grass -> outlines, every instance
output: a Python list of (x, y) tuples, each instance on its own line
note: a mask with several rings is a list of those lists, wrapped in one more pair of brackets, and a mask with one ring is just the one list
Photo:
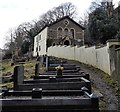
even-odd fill
[(12, 89), (13, 89), (13, 82), (8, 83), (0, 84), (0, 88), (4, 86), (7, 86), (7, 88)]
[[(109, 86), (113, 88), (116, 93), (116, 96), (120, 96), (120, 91), (119, 93), (120, 89), (120, 84), (116, 81), (112, 79), (112, 77), (99, 69), (95, 68), (92, 66), (81, 63), (82, 65), (92, 70), (98, 75), (102, 78), (100, 79), (104, 79), (102, 80)], [(100, 98), (99, 101), (99, 107), (101, 111), (104, 110), (105, 110), (106, 104), (105, 99), (104, 98)], [(95, 85), (92, 85), (93, 89), (93, 91), (98, 90)]]
[(3, 60), (2, 63), (2, 67), (6, 69), (2, 70), (2, 75), (4, 73), (5, 74), (9, 72), (12, 72), (14, 67), (14, 66), (9, 65), (11, 64), (11, 60)]
[(105, 83), (111, 87), (116, 90), (117, 93), (119, 89), (120, 91), (120, 86), (118, 82), (118, 81), (113, 80), (111, 76), (100, 70), (91, 66), (88, 68), (94, 71), (94, 72), (98, 74), (101, 78), (102, 79), (103, 79)]
[[(31, 75), (34, 75), (35, 67), (36, 60), (30, 60), (32, 61), (25, 62), (24, 67), (24, 79), (27, 80), (32, 80)], [(2, 67), (6, 68), (3, 70), (2, 71), (1, 77), (3, 74), (7, 74), (9, 72), (13, 73), (14, 67), (17, 65), (11, 66), (11, 60), (3, 60), (2, 65)], [(1, 82), (0, 87), (5, 86), (6, 86), (10, 89), (13, 89), (13, 82), (9, 82), (11, 83), (4, 83), (2, 84)], [(40, 73), (41, 73), (45, 72), (45, 68), (41, 65), (40, 66)]]
[(100, 99), (99, 102), (99, 109), (102, 110), (100, 111), (105, 110), (105, 108), (106, 104), (104, 99)]

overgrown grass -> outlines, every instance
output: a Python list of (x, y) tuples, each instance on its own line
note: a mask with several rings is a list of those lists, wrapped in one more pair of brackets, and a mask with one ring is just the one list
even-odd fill
[(9, 82), (11, 83), (6, 83), (0, 84), (0, 88), (4, 86), (7, 86), (7, 88), (12, 89), (13, 89), (13, 82)]
[[(35, 71), (35, 66), (36, 60), (30, 60), (32, 61), (25, 62), (24, 67), (24, 79), (27, 80), (32, 80), (31, 76), (34, 75)], [(17, 65), (11, 66), (11, 60), (5, 60), (2, 62), (2, 66), (5, 68), (2, 72), (1, 77), (3, 74), (7, 74), (9, 72), (13, 73), (14, 67)], [(13, 88), (13, 82), (7, 83), (3, 83), (3, 85), (1, 81), (0, 87), (5, 86), (6, 86), (11, 89)], [(40, 69), (40, 73), (46, 72), (45, 71), (45, 69), (41, 64)]]
[(2, 63), (2, 68), (4, 68), (2, 71), (2, 75), (3, 73), (6, 74), (8, 72), (12, 72), (14, 67), (15, 66), (11, 66), (11, 60), (3, 60)]

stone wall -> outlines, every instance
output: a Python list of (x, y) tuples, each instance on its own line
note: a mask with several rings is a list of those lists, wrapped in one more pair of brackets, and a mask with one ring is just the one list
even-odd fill
[(55, 56), (60, 58), (64, 58), (74, 60), (80, 61), (80, 62), (91, 65), (102, 70), (103, 71), (108, 74), (110, 74), (110, 65), (109, 50), (109, 46), (107, 46), (100, 48), (96, 48), (95, 46), (91, 47), (84, 47), (86, 46), (79, 47), (61, 46), (56, 46), (52, 47), (49, 47), (48, 50), (48, 55), (51, 56)]
[(119, 41), (112, 40), (107, 42), (106, 46), (96, 46), (88, 47), (84, 46), (80, 47), (74, 46), (76, 47), (66, 46), (53, 46), (48, 48), (47, 55), (51, 56), (55, 56), (60, 58), (64, 58), (74, 60), (76, 60), (80, 62), (94, 66), (94, 67), (99, 69), (103, 71), (108, 74), (113, 76), (115, 80), (119, 78), (117, 77), (120, 77), (120, 68), (119, 70), (120, 66), (120, 41)]
[(119, 81), (120, 84), (120, 45), (113, 45), (115, 46), (111, 46), (110, 49), (110, 64), (111, 70), (111, 74), (113, 78), (114, 79), (118, 81)]
[[(75, 36), (74, 34), (75, 38), (75, 39), (79, 39), (83, 40), (84, 38), (84, 30), (81, 29), (83, 28), (81, 28), (77, 25), (74, 23), (72, 23), (74, 22), (68, 19), (64, 19), (58, 22), (53, 25), (51, 25), (48, 29), (48, 34), (52, 34), (51, 33), (53, 34), (48, 36), (49, 38), (53, 37), (51, 38), (57, 38), (57, 30), (60, 26), (61, 27), (63, 31), (62, 30), (63, 34), (62, 34), (64, 38), (64, 29), (67, 27), (69, 31), (69, 37), (70, 35), (70, 29), (74, 29), (75, 31)], [(66, 26), (64, 23), (64, 22), (66, 20), (70, 23)]]

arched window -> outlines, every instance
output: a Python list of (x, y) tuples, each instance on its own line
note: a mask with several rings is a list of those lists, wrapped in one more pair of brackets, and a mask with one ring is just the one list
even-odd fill
[(62, 28), (60, 26), (57, 30), (58, 38), (62, 38)]
[(64, 35), (65, 37), (68, 36), (69, 30), (68, 32), (68, 28), (65, 28), (64, 31)]
[(70, 32), (70, 37), (72, 38), (76, 37), (74, 36), (75, 34), (74, 29), (71, 29)]

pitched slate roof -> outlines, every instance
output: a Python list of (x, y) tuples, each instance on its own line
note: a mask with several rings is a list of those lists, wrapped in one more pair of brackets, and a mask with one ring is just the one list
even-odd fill
[(67, 19), (71, 20), (72, 22), (81, 28), (83, 29), (81, 30), (85, 30), (85, 28), (76, 22), (68, 16), (63, 16), (65, 17), (61, 18), (54, 22), (48, 25), (48, 27), (49, 27), (57, 23), (62, 20)]
[(41, 29), (39, 33), (45, 29), (47, 27), (49, 27), (57, 23), (62, 20), (67, 19), (71, 20), (72, 22), (78, 26), (83, 30), (85, 30), (85, 28), (76, 22), (68, 16), (63, 16), (65, 17), (61, 18), (54, 22), (50, 24), (46, 25)]

